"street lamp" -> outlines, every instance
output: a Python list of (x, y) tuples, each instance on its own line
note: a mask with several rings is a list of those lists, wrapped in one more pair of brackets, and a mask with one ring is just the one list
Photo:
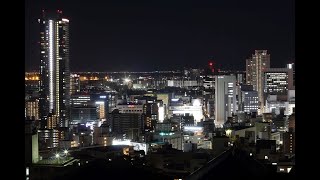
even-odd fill
[(226, 129), (226, 134), (229, 138), (231, 135), (232, 131), (233, 130), (229, 129), (227, 131)]
[(60, 163), (59, 159), (60, 161), (59, 157), (60, 159), (60, 155), (57, 153), (56, 155), (55, 153), (55, 157), (58, 159), (58, 163)]
[(64, 151), (63, 151), (65, 155), (65, 159), (67, 159), (68, 151), (66, 148)]

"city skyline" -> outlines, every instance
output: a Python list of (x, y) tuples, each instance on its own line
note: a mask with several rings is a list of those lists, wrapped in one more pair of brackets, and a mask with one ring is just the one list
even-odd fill
[(39, 1), (25, 2), (25, 36), (25, 92), (24, 97), (25, 179), (97, 179), (104, 177), (111, 179), (125, 179), (127, 175), (139, 177), (141, 179), (195, 179), (263, 177), (271, 178), (275, 177), (290, 178), (295, 176), (296, 147), (295, 149), (295, 91), (294, 30), (294, 16), (288, 11), (294, 5), (283, 1), (279, 3), (265, 2), (233, 2), (229, 1), (167, 2), (160, 1), (130, 2), (123, 0), (104, 2), (76, 2), (72, 0), (62, 1)]
[[(286, 63), (294, 62), (294, 1), (286, 2), (267, 2), (262, 5), (248, 1), (239, 3), (223, 2), (209, 2), (205, 1), (201, 3), (178, 2), (166, 3), (168, 2), (128, 3), (121, 2), (91, 3), (88, 7), (85, 3), (77, 2), (77, 8), (72, 8), (72, 1), (55, 2), (45, 1), (35, 1), (31, 3), (26, 1), (25, 21), (26, 25), (25, 70), (30, 71), (38, 70), (39, 65), (38, 38), (39, 29), (36, 25), (42, 9), (61, 10), (70, 21), (70, 71), (135, 71), (158, 70), (172, 70), (185, 67), (202, 68), (207, 65), (208, 60), (211, 56), (222, 69), (245, 70), (245, 60), (253, 54), (255, 49), (266, 49), (271, 54), (271, 67), (283, 67)], [(256, 28), (251, 27), (254, 22)]]

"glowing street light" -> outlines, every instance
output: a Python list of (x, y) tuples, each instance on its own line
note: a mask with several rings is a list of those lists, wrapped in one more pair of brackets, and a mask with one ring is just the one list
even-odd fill
[(64, 153), (67, 157), (68, 151), (68, 150), (64, 150)]
[(60, 162), (60, 156), (57, 152), (57, 154), (55, 154), (55, 156), (58, 161), (59, 164)]
[(226, 130), (226, 134), (227, 136), (231, 136), (231, 135), (232, 130), (231, 129), (227, 129), (229, 130)]
[(126, 78), (123, 80), (127, 83), (130, 82), (130, 79)]

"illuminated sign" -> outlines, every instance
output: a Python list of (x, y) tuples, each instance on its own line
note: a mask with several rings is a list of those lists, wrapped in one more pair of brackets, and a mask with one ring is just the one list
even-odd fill
[(194, 131), (192, 132), (197, 131), (203, 131), (203, 127), (193, 126), (184, 126), (184, 131)]
[(128, 107), (132, 108), (136, 106), (133, 105), (128, 105)]
[(160, 132), (159, 135), (164, 136), (170, 136), (174, 134), (174, 133), (171, 132), (169, 133)]
[(105, 94), (104, 96), (100, 96), (100, 98), (105, 99), (106, 98)]

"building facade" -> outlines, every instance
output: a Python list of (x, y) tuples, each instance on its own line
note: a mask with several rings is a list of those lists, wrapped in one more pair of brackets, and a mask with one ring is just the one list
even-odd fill
[(70, 81), (69, 58), (69, 20), (62, 17), (62, 11), (59, 10), (55, 13), (43, 11), (41, 20), (39, 18), (40, 28), (40, 97), (39, 101), (40, 109), (40, 116), (41, 120), (46, 121), (48, 114), (51, 113), (56, 114), (59, 118), (59, 127), (68, 127), (70, 116)]
[(264, 93), (274, 95), (286, 95), (288, 94), (288, 90), (293, 90), (293, 70), (288, 68), (268, 68), (264, 73)]
[(39, 120), (39, 100), (37, 99), (30, 99), (25, 102), (26, 113), (25, 115), (27, 119), (30, 119)]
[(246, 60), (246, 81), (248, 85), (253, 85), (253, 90), (257, 91), (258, 93), (259, 105), (261, 110), (263, 110), (264, 103), (263, 99), (264, 99), (263, 93), (264, 87), (264, 71), (269, 68), (270, 68), (270, 54), (267, 53), (267, 50), (255, 50), (255, 54), (252, 55), (252, 57)]
[(233, 75), (226, 75), (222, 76), (215, 76), (215, 126), (217, 127), (221, 127), (227, 120), (227, 118), (232, 116), (232, 113), (236, 111), (236, 77)]

